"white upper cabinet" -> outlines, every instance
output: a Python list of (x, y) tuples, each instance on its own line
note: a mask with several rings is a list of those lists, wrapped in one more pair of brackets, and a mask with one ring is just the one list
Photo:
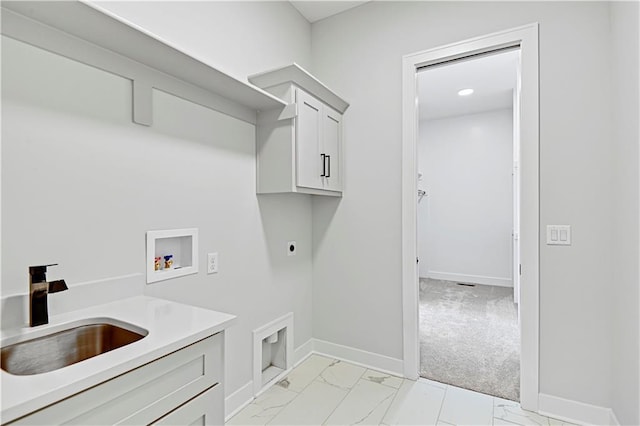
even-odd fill
[(343, 188), (342, 181), (342, 115), (348, 106), (346, 102), (308, 73), (297, 65), (293, 65), (249, 77), (250, 82), (284, 100), (289, 106), (283, 109), (274, 109), (260, 112), (258, 116), (257, 135), (257, 193), (274, 193), (295, 192), (318, 195), (341, 196)]
[(297, 186), (309, 188), (322, 189), (323, 185), (322, 176), (324, 176), (324, 171), (325, 165), (321, 164), (324, 158), (322, 150), (322, 139), (321, 139), (323, 111), (324, 107), (321, 102), (312, 97), (301, 90), (296, 90), (296, 95), (297, 115), (294, 120), (294, 126), (296, 134), (297, 162)]
[(329, 190), (338, 191), (342, 191), (342, 147), (342, 115), (326, 107), (323, 113), (322, 134), (322, 148), (325, 156), (326, 166), (323, 170), (324, 188)]
[(342, 115), (335, 111), (301, 89), (297, 88), (295, 93), (297, 109), (297, 114), (294, 125), (296, 131), (297, 177), (297, 186), (316, 189), (342, 192), (341, 177), (341, 127)]

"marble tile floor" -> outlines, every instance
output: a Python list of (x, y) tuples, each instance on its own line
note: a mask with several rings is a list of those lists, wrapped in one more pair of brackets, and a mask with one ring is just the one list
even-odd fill
[(301, 363), (283, 380), (262, 394), (228, 421), (227, 425), (428, 425), (499, 425), (503, 426), (524, 425), (558, 426), (571, 424), (522, 410), (518, 403), (421, 378), (417, 381), (407, 380), (345, 362), (314, 354)]

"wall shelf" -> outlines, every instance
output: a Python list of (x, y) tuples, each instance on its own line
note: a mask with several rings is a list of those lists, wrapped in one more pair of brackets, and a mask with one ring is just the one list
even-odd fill
[[(192, 274), (198, 273), (198, 229), (194, 228), (189, 229), (163, 230), (148, 231), (146, 235), (146, 260), (147, 284)], [(165, 260), (164, 256), (172, 255), (170, 267), (165, 266)], [(157, 268), (155, 259), (160, 256), (160, 263)]]
[[(48, 1), (2, 1), (2, 34), (15, 39), (128, 78), (135, 82), (141, 80), (152, 89), (162, 83), (161, 89), (201, 104), (223, 104), (225, 100), (253, 112), (253, 117), (245, 111), (237, 111), (232, 107), (223, 112), (244, 120), (255, 123), (255, 112), (287, 106), (282, 100), (260, 89), (229, 75), (182, 51), (168, 42), (97, 6), (77, 1), (52, 2)], [(175, 93), (175, 83), (167, 80), (167, 76), (189, 84), (188, 88), (180, 87), (179, 93)], [(214, 101), (203, 99), (201, 94), (193, 93), (196, 88), (218, 96)], [(161, 72), (162, 76), (150, 75), (148, 68)], [(132, 60), (137, 66), (130, 66)], [(127, 61), (127, 68), (121, 65)]]

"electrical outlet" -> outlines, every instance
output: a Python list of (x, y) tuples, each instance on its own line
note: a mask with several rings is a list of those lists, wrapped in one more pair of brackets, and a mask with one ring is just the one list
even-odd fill
[(210, 253), (208, 254), (207, 265), (207, 273), (210, 274), (218, 273), (218, 254), (217, 252), (215, 253)]
[(288, 242), (287, 243), (287, 255), (290, 256), (296, 256), (297, 246), (295, 241), (290, 241)]

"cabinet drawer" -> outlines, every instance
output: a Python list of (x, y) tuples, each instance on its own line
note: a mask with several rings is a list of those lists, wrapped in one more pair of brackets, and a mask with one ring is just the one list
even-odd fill
[(187, 425), (191, 426), (200, 425), (224, 425), (224, 403), (223, 386), (218, 384), (191, 400), (179, 407), (153, 424), (160, 425)]
[(95, 424), (149, 424), (222, 380), (223, 333), (219, 333), (128, 372), (17, 420), (10, 424), (76, 424), (80, 425)]

